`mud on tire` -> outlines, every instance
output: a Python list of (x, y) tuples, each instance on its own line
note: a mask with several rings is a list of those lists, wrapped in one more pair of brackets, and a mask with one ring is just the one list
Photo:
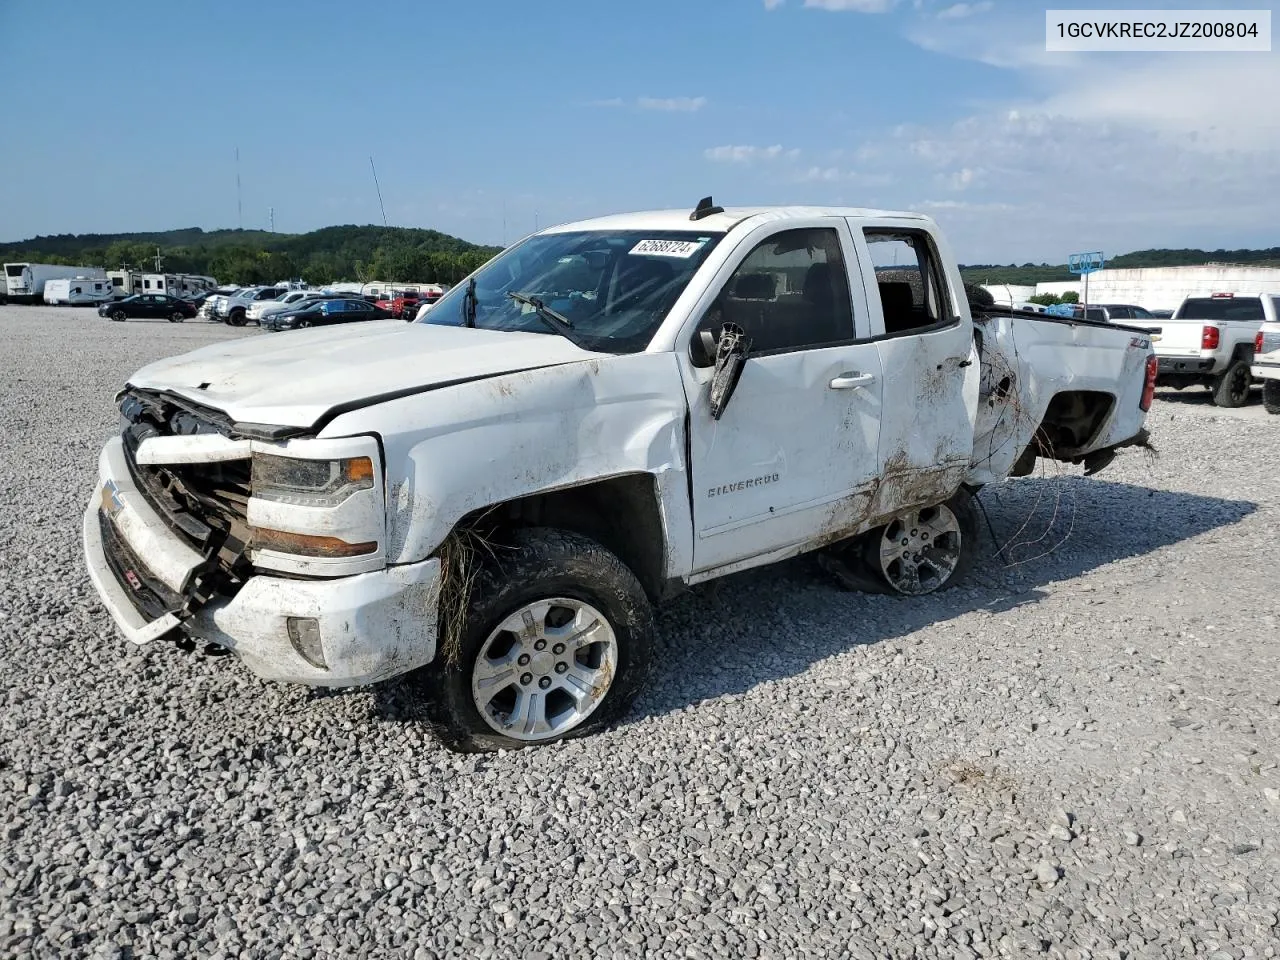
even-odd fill
[[(477, 551), (475, 578), (465, 608), (465, 620), (457, 629), (454, 650), (444, 643), (432, 663), (407, 678), (423, 695), (425, 711), (435, 735), (451, 750), (475, 752), (520, 748), (588, 735), (603, 728), (621, 716), (646, 683), (650, 668), (654, 629), (652, 608), (637, 578), (615, 555), (584, 535), (556, 529), (532, 528), (510, 531), (488, 556)], [(542, 676), (549, 682), (544, 708), (550, 716), (551, 696), (569, 697), (559, 686), (564, 672), (577, 673), (572, 651), (552, 657), (556, 633), (536, 652), (532, 618), (538, 619), (548, 600), (552, 609), (544, 615), (552, 630), (566, 631), (567, 624), (559, 623), (575, 609), (589, 622), (597, 611), (612, 632), (614, 660), (596, 675), (608, 675), (608, 688), (586, 716), (566, 728), (541, 736), (511, 736), (501, 732), (504, 705), (509, 704), (510, 721), (517, 719), (521, 696), (537, 696)], [(494, 679), (494, 660), (510, 660), (516, 671), (508, 687), (498, 687), (506, 679)], [(524, 618), (531, 632), (499, 629), (533, 608), (539, 616)], [(473, 679), (493, 682), (483, 695), (473, 692)], [(477, 701), (497, 692), (485, 707), (488, 719)], [(535, 658), (516, 667), (516, 656)], [(584, 672), (593, 669), (584, 661)]]

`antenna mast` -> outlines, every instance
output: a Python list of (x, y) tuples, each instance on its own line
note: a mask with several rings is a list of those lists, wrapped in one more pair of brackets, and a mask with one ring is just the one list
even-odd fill
[(274, 208), (272, 205), (269, 209), (269, 228), (270, 232), (274, 232)]
[(387, 225), (387, 220), (379, 183), (377, 177), (373, 158), (370, 156), (370, 162), (376, 189), (382, 214), (383, 222), (385, 228)]

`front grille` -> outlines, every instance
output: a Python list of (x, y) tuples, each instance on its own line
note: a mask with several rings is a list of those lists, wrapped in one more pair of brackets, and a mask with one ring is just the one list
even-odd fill
[(252, 570), (244, 552), (250, 537), (247, 516), (251, 479), (250, 459), (185, 465), (150, 465), (137, 462), (137, 449), (149, 437), (229, 432), (231, 424), (223, 415), (189, 402), (132, 389), (121, 398), (120, 409), (127, 422), (122, 435), (125, 457), (129, 472), (140, 493), (174, 533), (207, 558), (192, 588), (205, 597), (214, 592), (232, 596)]
[(107, 564), (119, 584), (126, 590), (136, 609), (150, 620), (154, 620), (168, 613), (176, 613), (184, 606), (183, 598), (154, 576), (125, 542), (104, 512), (99, 510), (98, 517)]

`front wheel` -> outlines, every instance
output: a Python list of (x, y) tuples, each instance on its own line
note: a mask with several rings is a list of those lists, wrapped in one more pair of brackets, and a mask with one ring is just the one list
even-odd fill
[(483, 552), (466, 605), (442, 603), (441, 618), (463, 617), (452, 632), (442, 624), (441, 635), (446, 638), (434, 662), (417, 673), (435, 733), (452, 749), (469, 752), (519, 748), (595, 733), (620, 716), (642, 688), (648, 675), (654, 630), (651, 606), (635, 575), (617, 557), (593, 540), (567, 531), (537, 528), (514, 531), (508, 543)]
[(123, 322), (126, 318), (126, 313), (122, 310), (116, 310), (111, 313), (111, 320), (118, 322)]
[(229, 325), (237, 327), (243, 327), (246, 323), (246, 313), (242, 310), (235, 310), (229, 315), (228, 320)]
[(1233, 361), (1226, 371), (1212, 382), (1211, 387), (1214, 405), (1226, 408), (1237, 408), (1243, 406), (1248, 399), (1252, 381), (1249, 364), (1245, 360), (1238, 359)]
[(1267, 379), (1263, 381), (1263, 403), (1266, 410), (1269, 414), (1280, 414), (1280, 380)]

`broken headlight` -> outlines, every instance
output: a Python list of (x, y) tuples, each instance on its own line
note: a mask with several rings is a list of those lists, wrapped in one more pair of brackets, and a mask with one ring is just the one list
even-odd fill
[(254, 453), (252, 459), (251, 495), (256, 498), (301, 506), (332, 507), (340, 504), (357, 491), (371, 489), (374, 483), (373, 461), (368, 457), (333, 460), (313, 460)]

